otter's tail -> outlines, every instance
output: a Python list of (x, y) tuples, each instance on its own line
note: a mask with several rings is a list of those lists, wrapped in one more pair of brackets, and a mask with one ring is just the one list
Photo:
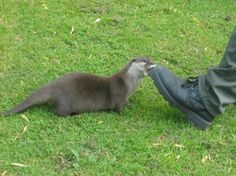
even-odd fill
[(51, 92), (49, 86), (45, 86), (34, 92), (27, 98), (21, 103), (13, 108), (7, 111), (0, 113), (0, 116), (5, 116), (17, 113), (22, 112), (29, 108), (33, 106), (42, 104), (48, 102), (51, 98)]

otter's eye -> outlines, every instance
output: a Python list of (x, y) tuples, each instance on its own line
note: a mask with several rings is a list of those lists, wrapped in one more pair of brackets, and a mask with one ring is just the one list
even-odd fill
[(135, 62), (136, 60), (137, 59), (133, 59), (132, 62)]

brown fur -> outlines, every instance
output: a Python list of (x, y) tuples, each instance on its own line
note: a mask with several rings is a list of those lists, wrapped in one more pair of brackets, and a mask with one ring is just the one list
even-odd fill
[(105, 77), (97, 76), (92, 74), (84, 73), (70, 73), (63, 76), (55, 80), (50, 82), (34, 92), (25, 100), (21, 103), (12, 109), (1, 114), (0, 115), (8, 115), (25, 111), (27, 109), (33, 106), (41, 104), (48, 102), (52, 103), (55, 109), (56, 114), (60, 116), (64, 116), (86, 112), (96, 111), (103, 110), (114, 110), (120, 112), (121, 110), (127, 102), (129, 97), (137, 87), (138, 83), (142, 77), (141, 77), (134, 75), (130, 75), (127, 73), (129, 69), (133, 62), (140, 62), (145, 60), (147, 67), (153, 64), (147, 59), (143, 58), (139, 58), (134, 60), (129, 63), (121, 70), (113, 75), (109, 77)]

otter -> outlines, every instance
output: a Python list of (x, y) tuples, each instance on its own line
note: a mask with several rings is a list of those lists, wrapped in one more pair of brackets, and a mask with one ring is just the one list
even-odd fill
[(149, 75), (149, 70), (156, 65), (149, 59), (144, 57), (137, 57), (132, 60), (118, 72), (114, 74), (109, 77), (105, 77), (99, 76), (93, 74), (77, 72), (73, 73), (68, 73), (61, 77), (46, 84), (34, 92), (27, 98), (21, 103), (10, 110), (0, 113), (1, 116), (5, 116), (13, 114), (22, 112), (33, 106), (34, 106), (50, 102), (54, 106), (55, 112), (58, 116), (68, 116), (81, 113), (88, 112), (98, 111), (103, 110), (113, 110), (117, 112), (120, 112), (127, 102), (129, 97), (130, 97), (137, 87), (141, 79)]

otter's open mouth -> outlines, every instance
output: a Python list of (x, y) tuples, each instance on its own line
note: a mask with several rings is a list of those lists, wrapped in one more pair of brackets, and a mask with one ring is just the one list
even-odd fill
[(156, 67), (158, 66), (156, 64), (152, 64), (148, 67), (148, 71), (149, 70)]

